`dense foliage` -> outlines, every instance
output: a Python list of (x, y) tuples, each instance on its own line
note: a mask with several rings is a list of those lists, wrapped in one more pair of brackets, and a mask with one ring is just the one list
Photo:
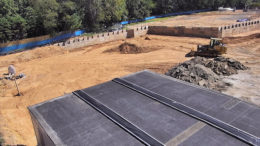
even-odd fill
[(78, 29), (85, 29), (89, 31), (97, 31), (101, 28), (106, 28), (114, 24), (114, 23), (126, 20), (143, 18), (152, 15), (157, 15), (180, 11), (214, 8), (213, 9), (220, 7), (218, 6), (244, 8), (252, 3), (252, 1), (259, 2), (259, 0), (0, 0), (0, 38), (1, 42), (11, 41), (20, 39), (48, 34), (53, 34), (62, 31), (72, 31)]

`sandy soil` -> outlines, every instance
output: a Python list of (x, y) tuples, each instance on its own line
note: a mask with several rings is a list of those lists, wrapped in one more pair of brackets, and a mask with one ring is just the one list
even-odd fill
[[(8, 65), (12, 63), (16, 66), (19, 73), (25, 73), (27, 77), (18, 81), (23, 96), (15, 96), (17, 93), (13, 82), (9, 81), (5, 81), (1, 83), (0, 112), (2, 120), (0, 125), (4, 134), (6, 140), (8, 144), (19, 144), (36, 145), (36, 140), (27, 107), (71, 92), (75, 90), (85, 88), (91, 86), (122, 76), (141, 70), (148, 69), (160, 73), (165, 73), (168, 69), (177, 64), (189, 59), (184, 57), (190, 50), (198, 44), (207, 44), (209, 40), (200, 38), (177, 37), (165, 36), (149, 36), (150, 40), (145, 40), (145, 37), (130, 39), (127, 42), (151, 49), (154, 48), (154, 51), (148, 53), (132, 54), (121, 54), (118, 52), (106, 52), (106, 50), (117, 47), (125, 41), (118, 41), (105, 44), (78, 49), (67, 53), (55, 46), (55, 50), (51, 55), (48, 52), (50, 48), (54, 49), (54, 46), (38, 48), (37, 49), (1, 57), (0, 60), (0, 73), (6, 73)], [(226, 93), (243, 99), (249, 101), (259, 104), (260, 94), (255, 91), (259, 91), (260, 84), (259, 80), (260, 66), (260, 38), (247, 42), (237, 43), (228, 45), (230, 48), (226, 56), (239, 60), (251, 68), (250, 70), (238, 75), (227, 78), (236, 85), (229, 89)], [(36, 58), (29, 60), (21, 57), (35, 56), (35, 54), (41, 54)], [(240, 84), (241, 80), (240, 76), (243, 76), (243, 80), (248, 84)]]
[[(9, 81), (4, 81), (4, 85), (2, 85), (2, 94), (0, 98), (0, 113), (3, 119), (2, 128), (6, 140), (8, 144), (20, 144), (35, 145), (36, 141), (30, 117), (28, 113), (27, 106), (33, 105), (47, 100), (56, 97), (69, 93), (75, 90), (85, 88), (91, 86), (113, 79), (113, 78), (123, 76), (140, 70), (149, 69), (159, 73), (164, 73), (171, 67), (186, 60), (185, 54), (189, 52), (191, 47), (196, 47), (196, 44), (202, 43), (203, 44), (208, 43), (208, 39), (200, 39), (160, 36), (149, 36), (151, 40), (145, 40), (145, 37), (138, 38), (127, 40), (127, 42), (141, 46), (149, 47), (150, 49), (154, 48), (154, 51), (148, 53), (134, 54), (122, 54), (115, 52), (111, 53), (103, 52), (105, 51), (118, 46), (125, 41), (121, 41), (111, 42), (106, 44), (82, 48), (65, 54), (62, 50), (58, 51), (54, 51), (51, 55), (48, 52), (51, 47), (43, 47), (28, 51), (7, 56), (0, 57), (0, 73), (6, 73), (9, 64), (14, 63), (19, 73), (26, 73), (26, 78), (18, 81), (23, 96), (15, 96), (17, 92), (13, 82)], [(30, 60), (24, 59), (39, 53), (41, 52), (39, 56)], [(59, 50), (59, 48), (54, 49)]]
[[(56, 46), (47, 46), (15, 54), (0, 57), (0, 74), (6, 73), (8, 65), (13, 64), (17, 68), (17, 72), (26, 74), (26, 78), (18, 80), (19, 87), (23, 95), (19, 97), (15, 96), (17, 93), (14, 83), (10, 81), (0, 81), (0, 129), (3, 133), (7, 144), (17, 144), (36, 145), (36, 141), (32, 125), (30, 116), (28, 112), (27, 107), (65, 94), (73, 91), (91, 86), (122, 76), (141, 70), (148, 69), (160, 73), (165, 73), (168, 69), (190, 58), (185, 58), (185, 54), (189, 52), (191, 48), (196, 48), (196, 44), (208, 44), (209, 39), (183, 37), (161, 36), (149, 36), (150, 40), (145, 40), (145, 37), (136, 38), (126, 40), (130, 43), (153, 50), (147, 53), (131, 54), (121, 54), (118, 52), (105, 52), (108, 50), (117, 47), (125, 41), (117, 41), (99, 45), (81, 48), (67, 52), (61, 48)], [(237, 84), (234, 87), (229, 89), (226, 93), (259, 104), (260, 94), (254, 91), (259, 91), (260, 84), (259, 80), (260, 66), (260, 38), (253, 38), (244, 43), (241, 39), (236, 43), (229, 44), (230, 48), (227, 55), (242, 62), (252, 68), (250, 70), (236, 76), (226, 79)], [(175, 17), (172, 22), (167, 22), (172, 25), (176, 18), (181, 22), (185, 19), (190, 19), (189, 24), (195, 23), (196, 17), (201, 17), (202, 13), (190, 16), (183, 16)], [(209, 23), (216, 24), (206, 20), (215, 18), (205, 13), (202, 19), (207, 21), (203, 24)], [(243, 76), (244, 82), (249, 84), (240, 87), (241, 76)], [(238, 90), (241, 94), (236, 94)], [(232, 14), (229, 18), (234, 16)]]
[(154, 26), (152, 25), (159, 26), (176, 26), (199, 27), (211, 27), (215, 26), (216, 27), (233, 24), (239, 19), (242, 19), (247, 18), (252, 19), (259, 18), (260, 14), (260, 11), (256, 12), (243, 12), (240, 10), (239, 10), (235, 12), (225, 11), (227, 12), (218, 12), (220, 11), (210, 12), (200, 13), (196, 14), (179, 16), (169, 18), (169, 19), (154, 22), (146, 23), (149, 25)]
[(251, 38), (251, 40), (243, 39), (233, 39), (235, 40), (233, 44), (229, 44), (228, 54), (225, 56), (231, 57), (241, 62), (245, 65), (249, 67), (250, 67), (250, 69), (246, 71), (240, 71), (239, 74), (228, 77), (224, 80), (233, 84), (233, 87), (228, 89), (225, 93), (244, 100), (255, 104), (259, 106), (260, 106), (260, 37), (256, 38)]

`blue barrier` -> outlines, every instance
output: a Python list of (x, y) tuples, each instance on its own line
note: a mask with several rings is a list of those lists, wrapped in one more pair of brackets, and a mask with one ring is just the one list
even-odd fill
[(211, 11), (211, 9), (207, 9), (203, 10), (197, 10), (184, 12), (180, 12), (165, 14), (156, 16), (152, 16), (144, 18), (145, 19), (140, 19), (125, 21), (121, 22), (120, 24), (124, 25), (134, 23), (141, 22), (154, 19), (159, 18), (167, 17), (171, 16), (184, 15), (188, 15), (196, 13), (203, 12)]
[[(57, 36), (53, 38), (40, 41), (33, 42), (22, 44), (9, 46), (1, 48), (0, 49), (0, 55), (6, 54), (12, 52), (24, 49), (27, 49), (35, 47), (42, 46), (48, 44), (66, 39), (73, 37), (78, 36), (86, 32), (83, 30), (79, 30), (72, 33), (62, 34), (64, 35)], [(183, 15), (187, 15), (195, 13), (211, 11), (211, 9), (207, 9), (203, 10), (198, 10), (183, 12), (179, 12), (166, 14), (162, 15), (154, 16), (147, 17), (143, 19), (139, 19), (126, 21), (121, 22), (120, 24), (125, 25), (127, 24), (141, 22), (158, 18), (160, 18), (172, 16)]]
[(1, 48), (0, 49), (0, 55), (6, 54), (12, 52), (24, 49), (29, 49), (34, 47), (41, 46), (55, 42), (59, 41), (73, 37), (78, 36), (86, 32), (83, 30), (79, 30), (77, 31), (76, 31), (72, 33), (63, 34), (59, 36), (57, 36), (53, 38), (40, 41), (38, 41), (22, 44), (14, 45)]

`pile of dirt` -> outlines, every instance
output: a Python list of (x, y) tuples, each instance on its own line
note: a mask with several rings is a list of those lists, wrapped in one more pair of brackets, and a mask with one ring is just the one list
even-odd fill
[(179, 65), (169, 70), (166, 74), (166, 75), (185, 81), (192, 83), (212, 89), (220, 91), (224, 91), (226, 86), (230, 86), (231, 85), (222, 81), (223, 76), (229, 76), (233, 74), (237, 74), (239, 69), (240, 70), (244, 70), (248, 69), (248, 68), (244, 66), (244, 65), (237, 61), (229, 58), (219, 57), (212, 59), (205, 58), (201, 57), (196, 57)]
[(142, 53), (143, 52), (141, 47), (138, 47), (137, 45), (125, 42), (126, 43), (121, 44), (119, 47), (119, 49), (120, 53), (125, 54), (133, 54)]
[(158, 48), (156, 49), (157, 48), (145, 47), (141, 47), (137, 45), (130, 43), (126, 42), (124, 43), (119, 46), (115, 48), (114, 48), (104, 51), (105, 53), (114, 52), (118, 52), (122, 54), (135, 54), (146, 53), (151, 52), (157, 50), (158, 50)]
[(148, 37), (145, 37), (145, 40), (152, 40)]

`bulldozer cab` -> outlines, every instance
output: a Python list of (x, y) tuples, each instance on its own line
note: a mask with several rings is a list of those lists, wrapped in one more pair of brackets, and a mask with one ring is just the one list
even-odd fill
[(211, 38), (210, 43), (210, 47), (213, 48), (216, 46), (218, 46), (222, 44), (222, 39), (218, 38)]
[(187, 54), (186, 53), (186, 57), (198, 56), (207, 57), (216, 57), (220, 55), (228, 53), (227, 52), (227, 48), (223, 43), (221, 38), (211, 38), (210, 40), (210, 44), (208, 45), (198, 45), (197, 47), (197, 51), (191, 50), (192, 51)]

